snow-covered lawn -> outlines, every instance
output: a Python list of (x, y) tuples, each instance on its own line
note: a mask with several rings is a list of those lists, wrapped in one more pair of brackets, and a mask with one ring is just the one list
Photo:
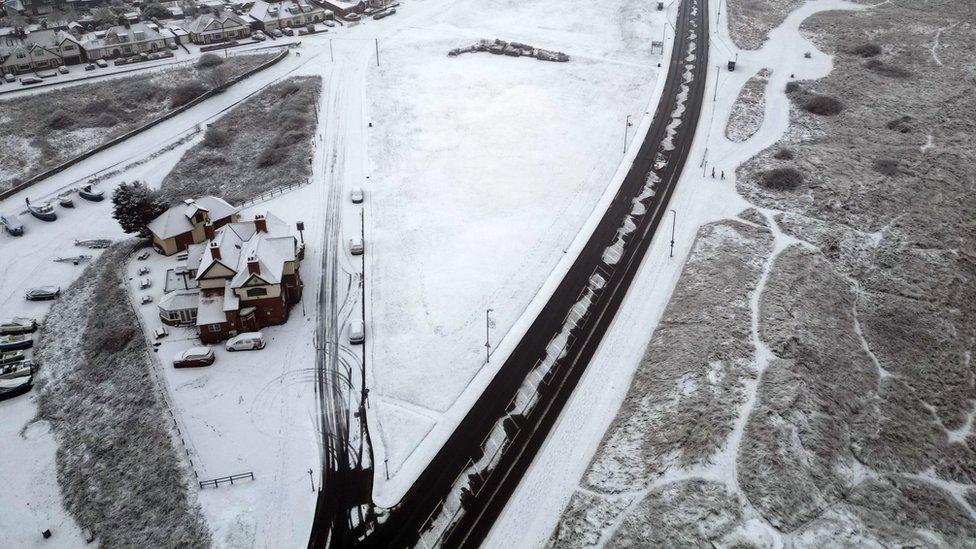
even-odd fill
[[(458, 397), (477, 395), (486, 380), (485, 357), (485, 312), (493, 308), (492, 346), (512, 344), (525, 328), (512, 330), (555, 269), (610, 184), (623, 156), (625, 119), (632, 115), (631, 142), (639, 122), (652, 107), (660, 54), (650, 52), (652, 40), (661, 40), (664, 15), (647, 3), (625, 0), (604, 3), (457, 1), (428, 19), (380, 39), (381, 67), (371, 67), (367, 80), (370, 162), (366, 226), (367, 272), (368, 374), (373, 406), (369, 420), (378, 463), (387, 458), (392, 481), (373, 490), (379, 504), (394, 504), (466, 410), (468, 402)], [(572, 61), (558, 63), (477, 53), (448, 58), (447, 51), (495, 37), (568, 53)]]

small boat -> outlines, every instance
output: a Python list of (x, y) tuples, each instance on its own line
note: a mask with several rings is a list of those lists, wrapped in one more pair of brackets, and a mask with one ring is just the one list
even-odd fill
[(37, 329), (38, 323), (35, 319), (26, 317), (15, 317), (0, 322), (0, 335), (10, 335), (32, 333)]
[(5, 351), (27, 349), (33, 346), (33, 340), (31, 336), (27, 335), (12, 335), (0, 337), (0, 351)]
[(54, 210), (54, 208), (48, 201), (37, 205), (28, 204), (29, 213), (36, 218), (45, 221), (52, 222), (57, 219), (57, 215)]
[(0, 366), (0, 380), (5, 380), (28, 376), (32, 374), (32, 364), (29, 362), (21, 362), (19, 363), (6, 365), (4, 366)]
[(15, 397), (28, 392), (32, 387), (33, 375), (11, 379), (0, 379), (0, 401)]
[(13, 351), (6, 351), (0, 352), (0, 365), (15, 364), (13, 363), (21, 362), (25, 360), (26, 356), (23, 350), (17, 350)]
[(58, 202), (61, 207), (68, 208), (74, 208), (74, 203), (72, 198), (68, 195), (58, 195)]
[(96, 202), (104, 200), (104, 191), (99, 189), (95, 189), (91, 184), (86, 184), (80, 188), (79, 192), (79, 196), (83, 199)]

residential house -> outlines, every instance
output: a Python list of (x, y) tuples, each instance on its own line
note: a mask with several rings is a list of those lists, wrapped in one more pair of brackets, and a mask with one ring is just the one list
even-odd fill
[(0, 36), (0, 73), (20, 73), (53, 68), (65, 64), (75, 64), (84, 60), (84, 53), (80, 40), (71, 34), (63, 30), (41, 30), (27, 33), (14, 33)]
[(201, 246), (193, 246), (194, 250), (199, 250), (199, 264), (194, 265), (198, 290), (182, 290), (166, 294), (158, 304), (161, 322), (172, 325), (195, 325), (203, 342), (214, 343), (247, 331), (254, 331), (270, 325), (282, 324), (287, 320), (291, 306), (300, 301), (303, 287), (299, 271), (301, 251), (297, 240), (286, 223), (272, 214), (257, 215), (251, 221), (235, 221), (213, 231), (213, 237)]
[(229, 223), (236, 222), (239, 218), (239, 209), (219, 198), (211, 196), (205, 196), (197, 199), (187, 199), (183, 203), (172, 207), (152, 221), (148, 227), (151, 233), (154, 248), (164, 255), (169, 255), (186, 250), (188, 246), (200, 243), (213, 237), (212, 231)]
[(251, 32), (249, 23), (242, 18), (232, 13), (224, 12), (219, 15), (207, 14), (198, 16), (189, 24), (188, 29), (190, 41), (195, 44), (208, 44), (250, 37)]
[(278, 2), (268, 2), (264, 0), (255, 0), (248, 14), (265, 32), (288, 27), (299, 27), (333, 18), (333, 13), (305, 0), (289, 0)]
[(177, 39), (170, 33), (164, 34), (145, 23), (135, 23), (137, 24), (113, 26), (106, 31), (100, 31), (86, 36), (83, 46), (89, 59), (93, 60), (105, 58), (128, 56), (163, 50), (175, 45)]

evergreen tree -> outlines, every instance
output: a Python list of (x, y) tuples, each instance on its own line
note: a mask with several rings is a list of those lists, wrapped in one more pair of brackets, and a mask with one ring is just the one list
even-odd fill
[(125, 233), (136, 233), (141, 237), (146, 238), (150, 236), (148, 225), (151, 221), (166, 211), (167, 207), (160, 199), (157, 192), (150, 189), (143, 183), (139, 181), (129, 183), (122, 182), (112, 195), (113, 209), (113, 216), (119, 223)]

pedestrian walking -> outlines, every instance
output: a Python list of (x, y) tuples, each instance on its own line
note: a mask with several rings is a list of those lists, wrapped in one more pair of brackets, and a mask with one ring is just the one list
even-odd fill
[(715, 178), (715, 167), (713, 166), (711, 173), (711, 177), (714, 178)]
[(721, 171), (721, 180), (724, 180), (724, 171), (725, 170)]

